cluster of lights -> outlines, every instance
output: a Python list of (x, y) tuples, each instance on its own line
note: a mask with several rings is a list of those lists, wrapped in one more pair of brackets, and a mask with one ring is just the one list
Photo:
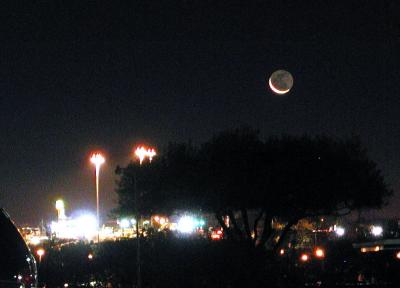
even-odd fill
[[(313, 254), (315, 258), (322, 260), (325, 258), (325, 250), (319, 247), (316, 247), (314, 250)], [(311, 260), (311, 255), (308, 253), (302, 253), (299, 258), (300, 261), (303, 262), (307, 262)], [(280, 249), (279, 253), (282, 257), (285, 253), (285, 251), (284, 249)]]
[(177, 224), (177, 229), (179, 232), (187, 234), (192, 233), (198, 228), (200, 228), (205, 225), (205, 221), (201, 219), (197, 219), (191, 216), (185, 215), (180, 218)]
[(221, 240), (223, 237), (223, 231), (220, 229), (216, 230), (214, 230), (211, 235), (211, 239), (214, 240)]
[(121, 219), (118, 223), (120, 227), (120, 228), (125, 229), (126, 229), (132, 226), (132, 227), (136, 224), (136, 220), (132, 218), (133, 219), (122, 218), (124, 219)]
[(90, 161), (97, 167), (105, 163), (105, 158), (99, 153), (95, 153), (91, 155)]
[(161, 217), (157, 215), (158, 216), (154, 216), (154, 218), (153, 218), (155, 222), (161, 225), (163, 225), (168, 222), (168, 219), (165, 217)]
[(139, 146), (141, 147), (137, 147), (135, 151), (135, 156), (139, 158), (139, 161), (141, 165), (143, 161), (146, 157), (148, 157), (150, 162), (151, 162), (154, 156), (156, 156), (156, 152), (155, 149), (151, 148), (147, 148), (143, 146)]
[(97, 232), (97, 222), (96, 217), (90, 214), (85, 214), (75, 219), (66, 219), (62, 221), (52, 222), (51, 225), (51, 231), (57, 238), (64, 239), (84, 239), (91, 240), (96, 236)]

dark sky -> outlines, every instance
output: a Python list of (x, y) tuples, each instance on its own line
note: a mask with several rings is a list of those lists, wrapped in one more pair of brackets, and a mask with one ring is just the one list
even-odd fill
[[(204, 141), (220, 130), (246, 125), (258, 128), (263, 136), (286, 134), (325, 134), (342, 137), (354, 134), (360, 135), (371, 156), (379, 165), (396, 194), (386, 213), (400, 217), (396, 208), (400, 202), (400, 89), (399, 50), (400, 46), (399, 5), (394, 1), (327, 1), (210, 1), (203, 0), (131, 1), (130, 5), (117, 1), (63, 1), (25, 1), (24, 5), (2, 3), (0, 22), (0, 136), (0, 205), (6, 208), (17, 223), (37, 223), (42, 217), (46, 220), (55, 217), (54, 202), (60, 195), (67, 201), (69, 214), (72, 210), (94, 210), (95, 204), (93, 169), (88, 159), (93, 148), (103, 150), (108, 159), (101, 172), (101, 201), (104, 215), (115, 204), (114, 170), (117, 164), (126, 165), (133, 146), (142, 141), (161, 147), (170, 141)], [(273, 95), (267, 87), (266, 79), (276, 69), (286, 69), (294, 75), (294, 88), (285, 96)]]

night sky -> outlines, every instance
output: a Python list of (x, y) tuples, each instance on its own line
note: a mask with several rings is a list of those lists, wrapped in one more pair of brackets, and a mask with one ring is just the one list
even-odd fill
[[(398, 18), (399, 4), (394, 1), (299, 1), (211, 1), (204, 0), (132, 1), (130, 5), (117, 1), (75, 1), (53, 1), (25, 1), (24, 5), (2, 3), (0, 22), (0, 105), (0, 203), (19, 224), (37, 224), (39, 220), (55, 218), (54, 201), (61, 196), (67, 203), (67, 214), (77, 210), (95, 211), (94, 170), (88, 159), (92, 150), (99, 149), (104, 152), (107, 160), (101, 171), (101, 202), (104, 216), (116, 203), (114, 167), (127, 164), (132, 154), (132, 148), (143, 141), (160, 148), (170, 141), (205, 141), (220, 130), (247, 125), (259, 129), (263, 137), (285, 134), (324, 134), (343, 137), (359, 134), (372, 159), (376, 161), (396, 193), (384, 215), (400, 216), (397, 208), (400, 203), (400, 58), (400, 27)], [(266, 79), (276, 69), (287, 69), (294, 77), (294, 87), (288, 95), (276, 96), (268, 89)]]

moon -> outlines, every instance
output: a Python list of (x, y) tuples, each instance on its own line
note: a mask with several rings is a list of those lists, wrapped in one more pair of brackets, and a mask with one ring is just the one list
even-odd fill
[(293, 78), (291, 74), (287, 71), (283, 70), (278, 70), (271, 74), (268, 82), (269, 82), (270, 89), (275, 93), (281, 95), (285, 94), (289, 92), (293, 85)]

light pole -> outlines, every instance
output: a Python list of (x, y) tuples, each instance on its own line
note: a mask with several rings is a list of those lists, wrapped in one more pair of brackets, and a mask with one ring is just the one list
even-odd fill
[[(137, 264), (137, 288), (141, 288), (142, 287), (141, 282), (141, 278), (140, 247), (139, 219), (139, 212), (137, 184), (137, 180), (136, 173), (134, 173), (134, 201), (135, 205), (136, 223), (136, 227), (137, 249), (137, 255), (136, 253), (137, 259), (136, 258)], [(139, 159), (139, 163), (141, 166), (145, 158), (149, 158), (150, 163), (155, 155), (156, 157), (156, 153), (154, 148), (147, 148), (143, 146), (138, 146), (140, 147), (137, 147), (134, 153), (134, 157), (138, 158)]]
[(99, 229), (100, 225), (99, 206), (99, 178), (100, 166), (105, 162), (105, 158), (99, 153), (93, 153), (91, 157), (91, 161), (95, 166), (96, 187), (96, 206), (97, 226), (97, 240), (99, 243)]
[(56, 208), (58, 216), (58, 221), (63, 220), (67, 219), (66, 218), (65, 211), (64, 201), (60, 199), (56, 201)]
[(39, 266), (41, 263), (43, 255), (44, 257), (45, 251), (43, 248), (39, 248), (36, 252), (39, 258)]

